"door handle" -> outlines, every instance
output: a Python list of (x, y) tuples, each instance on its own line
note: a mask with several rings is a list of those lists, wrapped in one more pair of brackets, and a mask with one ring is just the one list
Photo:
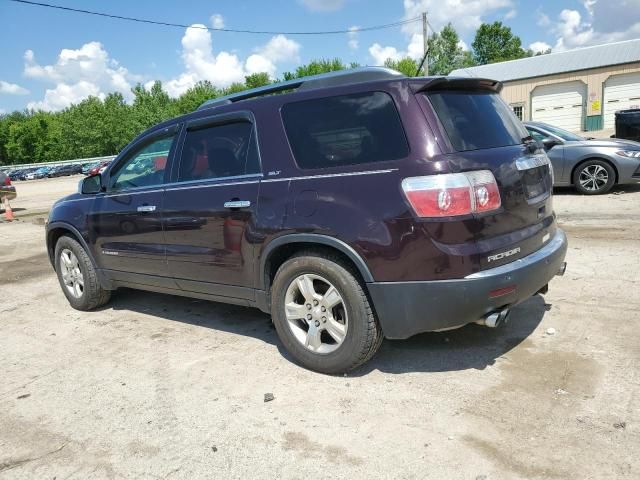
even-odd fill
[(154, 205), (141, 205), (143, 206), (138, 206), (137, 209), (138, 212), (153, 212), (156, 210), (156, 206)]
[(237, 208), (246, 208), (250, 206), (251, 202), (250, 201), (242, 200), (236, 200), (234, 201), (228, 201), (224, 203), (224, 207), (232, 209)]

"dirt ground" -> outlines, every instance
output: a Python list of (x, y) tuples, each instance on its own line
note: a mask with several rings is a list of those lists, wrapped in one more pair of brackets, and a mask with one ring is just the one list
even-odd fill
[[(567, 189), (556, 193), (555, 208), (570, 241), (567, 274), (552, 281), (548, 295), (535, 297), (515, 309), (507, 326), (495, 330), (474, 325), (455, 331), (419, 335), (407, 341), (386, 341), (372, 362), (345, 377), (314, 374), (295, 365), (280, 346), (268, 316), (251, 309), (129, 290), (119, 291), (106, 308), (85, 314), (69, 308), (45, 255), (43, 215), (56, 197), (74, 190), (79, 177), (17, 183), (19, 198), (12, 202), (21, 221), (0, 224), (0, 270), (2, 277), (0, 312), (0, 479), (186, 478), (326, 478), (539, 479), (640, 479), (640, 186), (620, 188), (603, 197), (582, 197)], [(266, 392), (276, 397), (265, 403)]]

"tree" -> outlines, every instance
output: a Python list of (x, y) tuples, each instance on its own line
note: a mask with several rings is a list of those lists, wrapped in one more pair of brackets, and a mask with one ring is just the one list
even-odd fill
[(307, 76), (316, 75), (329, 72), (343, 70), (348, 68), (352, 68), (358, 65), (353, 63), (348, 66), (343, 63), (340, 59), (335, 58), (333, 59), (328, 59), (314, 60), (308, 64), (297, 67), (295, 72), (286, 72), (283, 74), (284, 80), (291, 80)]
[(402, 73), (407, 76), (413, 77), (420, 73), (417, 71), (419, 66), (417, 61), (409, 57), (405, 57), (398, 60), (394, 60), (389, 57), (384, 63), (385, 67), (393, 69)]
[(256, 88), (260, 87), (265, 86), (271, 83), (268, 73), (264, 72), (260, 72), (245, 76), (245, 84), (248, 89)]
[(194, 111), (205, 102), (221, 95), (221, 91), (215, 87), (208, 81), (201, 81), (189, 89), (179, 97), (176, 101), (175, 109), (177, 114), (185, 114)]
[(460, 38), (450, 22), (439, 32), (433, 33), (428, 40), (428, 53), (429, 75), (447, 75), (453, 70), (475, 65), (471, 52), (463, 50), (460, 44)]
[(526, 51), (522, 48), (522, 43), (520, 38), (512, 33), (511, 29), (497, 21), (491, 24), (487, 24), (483, 23), (478, 29), (472, 44), (474, 59), (479, 65), (522, 58), (527, 55)]

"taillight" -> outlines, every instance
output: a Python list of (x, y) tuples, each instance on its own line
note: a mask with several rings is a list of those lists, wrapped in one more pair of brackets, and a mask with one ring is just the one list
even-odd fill
[(9, 176), (7, 175), (4, 181), (4, 185), (6, 186), (10, 186), (11, 184), (11, 180)]
[(501, 200), (496, 180), (491, 171), (483, 170), (469, 172), (405, 178), (402, 182), (402, 189), (416, 214), (421, 217), (441, 217), (456, 216), (488, 212), (500, 208)]

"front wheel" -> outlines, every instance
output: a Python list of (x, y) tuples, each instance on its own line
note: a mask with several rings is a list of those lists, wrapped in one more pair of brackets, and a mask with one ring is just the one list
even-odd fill
[(111, 295), (111, 291), (103, 289), (98, 280), (95, 268), (84, 248), (74, 239), (68, 236), (63, 236), (56, 242), (55, 253), (55, 267), (59, 282), (66, 297), (73, 308), (83, 311), (91, 310), (107, 303)]
[(376, 353), (383, 339), (383, 335), (360, 282), (350, 268), (337, 258), (319, 253), (311, 252), (297, 255), (288, 260), (278, 269), (272, 288), (271, 310), (274, 323), (279, 337), (286, 348), (302, 366), (319, 372), (333, 374), (349, 371), (366, 362)]
[(578, 166), (573, 175), (573, 184), (580, 193), (588, 195), (594, 195), (607, 193), (612, 188), (615, 183), (615, 172), (609, 163), (601, 160), (594, 159), (585, 162)]

